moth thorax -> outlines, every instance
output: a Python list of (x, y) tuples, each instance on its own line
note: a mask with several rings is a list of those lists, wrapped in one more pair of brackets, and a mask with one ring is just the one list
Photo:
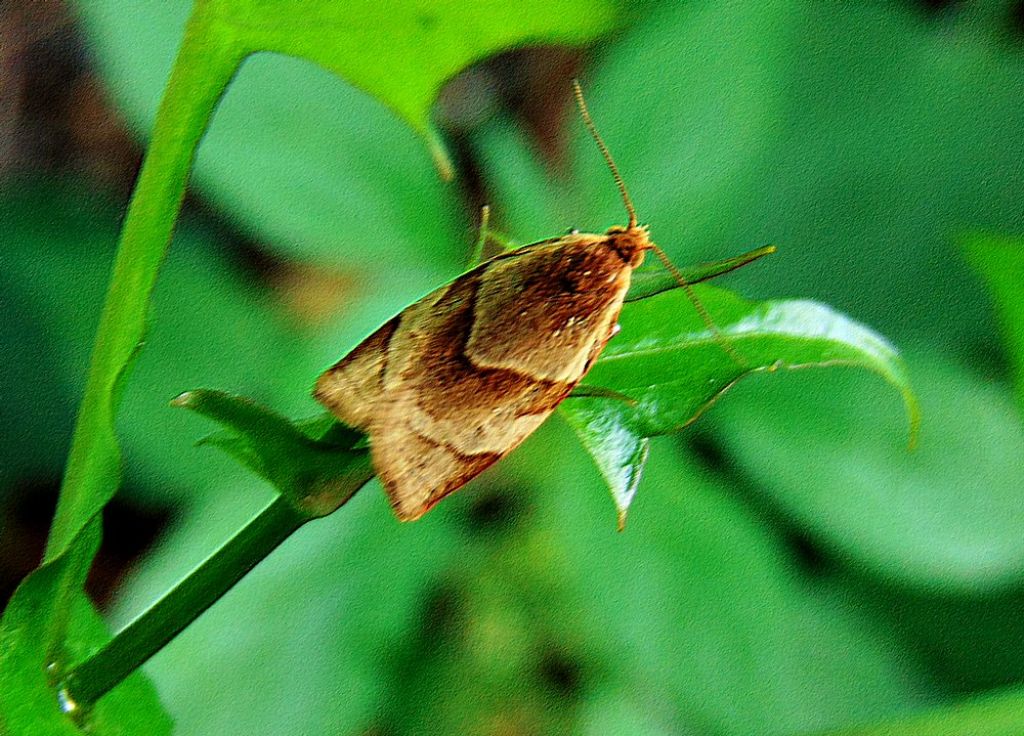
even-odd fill
[(643, 262), (646, 251), (652, 249), (648, 231), (646, 226), (636, 226), (628, 228), (616, 226), (609, 229), (606, 234), (608, 247), (615, 251), (631, 268), (636, 268)]

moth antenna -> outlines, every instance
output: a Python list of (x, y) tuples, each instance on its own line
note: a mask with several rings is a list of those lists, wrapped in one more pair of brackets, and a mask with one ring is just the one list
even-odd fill
[(747, 368), (748, 364), (726, 339), (712, 319), (706, 308), (696, 295), (692, 286), (660, 247), (650, 242), (651, 248), (667, 269), (684, 290), (688, 298), (694, 306), (704, 324), (715, 337), (719, 345), (740, 368)]
[(628, 214), (628, 228), (633, 230), (637, 225), (637, 219), (634, 207), (623, 180), (609, 150), (598, 132), (587, 107), (579, 81), (574, 78), (573, 83), (574, 94), (584, 123), (599, 149), (611, 171), (624, 203)]

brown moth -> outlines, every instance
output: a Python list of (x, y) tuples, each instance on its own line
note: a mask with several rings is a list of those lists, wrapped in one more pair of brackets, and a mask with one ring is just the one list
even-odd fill
[(650, 249), (662, 254), (638, 221), (624, 183), (586, 108), (578, 83), (574, 88), (581, 115), (614, 176), (628, 214), (628, 225), (610, 228), (605, 234), (573, 233), (523, 246), (491, 258), (415, 303), (387, 322), (317, 379), (314, 397), (341, 421), (366, 433), (370, 438), (372, 462), (399, 520), (413, 520), (518, 446), (558, 407), (585, 375), (617, 329), (617, 319), (633, 273)]

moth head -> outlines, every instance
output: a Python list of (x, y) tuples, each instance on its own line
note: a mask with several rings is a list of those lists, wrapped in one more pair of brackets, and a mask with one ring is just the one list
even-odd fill
[(632, 268), (636, 268), (642, 263), (646, 251), (656, 249), (655, 245), (650, 239), (647, 226), (631, 226), (627, 227), (613, 226), (606, 233), (607, 242), (608, 246), (618, 253), (623, 260)]

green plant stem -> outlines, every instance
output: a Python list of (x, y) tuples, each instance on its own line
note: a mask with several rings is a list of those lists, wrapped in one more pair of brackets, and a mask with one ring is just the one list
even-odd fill
[(70, 668), (64, 678), (63, 689), (69, 699), (81, 706), (93, 703), (132, 673), (183, 630), (231, 588), (248, 572), (310, 518), (297, 510), (283, 497), (278, 496), (232, 537), (198, 566), (173, 588), (119, 632), (105, 645), (86, 659)]
[(245, 53), (227, 34), (211, 32), (217, 21), (210, 13), (199, 12), (206, 4), (199, 2), (190, 20), (157, 115), (152, 138), (123, 225), (109, 286), (95, 338), (84, 395), (78, 413), (62, 487), (46, 547), (45, 562), (50, 563), (70, 551), (80, 556), (55, 585), (54, 614), (47, 632), (47, 647), (53, 659), (59, 659), (67, 624), (71, 596), (80, 590), (92, 556), (83, 554), (83, 530), (98, 530), (98, 516), (119, 485), (121, 458), (113, 426), (125, 375), (144, 337), (149, 298), (168, 247), (182, 201), (193, 157), (217, 103)]
[(215, 107), (243, 55), (228, 43), (213, 43), (217, 35), (206, 32), (207, 24), (199, 13), (190, 22), (158, 112), (151, 141), (123, 225), (110, 282), (96, 334), (85, 390), (76, 425), (61, 493), (46, 550), (46, 561), (63, 551), (81, 526), (76, 520), (92, 518), (98, 510), (96, 500), (108, 495), (110, 479), (117, 479), (120, 458), (110, 456), (109, 447), (116, 447), (113, 431), (113, 419), (125, 370), (143, 338), (149, 298), (168, 248), (184, 194), (193, 157)]

